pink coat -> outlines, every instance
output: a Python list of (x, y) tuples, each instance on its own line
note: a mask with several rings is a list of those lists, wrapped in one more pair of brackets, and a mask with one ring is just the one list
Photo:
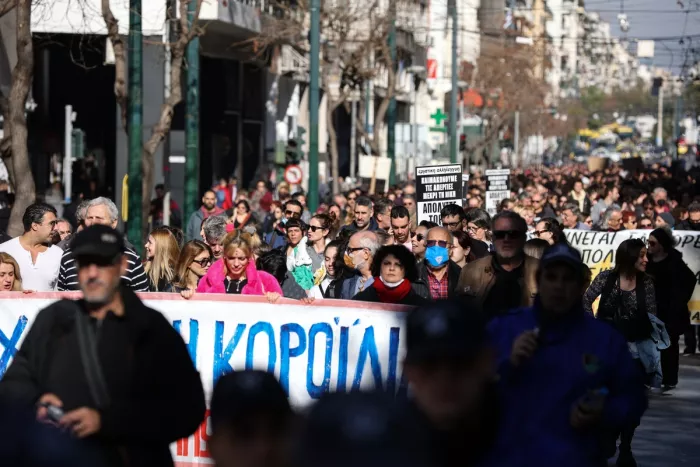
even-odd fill
[[(247, 283), (241, 291), (241, 295), (263, 295), (268, 292), (274, 292), (282, 295), (282, 290), (277, 280), (271, 274), (257, 270), (254, 261), (250, 260), (246, 269)], [(225, 289), (224, 280), (226, 276), (226, 267), (221, 258), (212, 264), (207, 273), (200, 281), (196, 291), (199, 293), (225, 293)]]

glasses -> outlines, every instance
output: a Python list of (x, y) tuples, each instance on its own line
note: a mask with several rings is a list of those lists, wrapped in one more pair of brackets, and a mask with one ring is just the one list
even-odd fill
[(652, 224), (650, 223), (642, 223), (641, 226), (643, 228), (651, 228), (652, 226)]
[(413, 232), (411, 235), (412, 238), (416, 238), (417, 241), (420, 242), (426, 237), (422, 234)]
[(356, 247), (358, 248), (347, 247), (346, 249), (346, 253), (351, 254), (355, 252), (360, 251), (366, 249), (365, 247)]
[(454, 228), (461, 224), (461, 221), (451, 222), (447, 222), (443, 221), (442, 224), (445, 227), (450, 228)]
[(520, 239), (524, 237), (525, 233), (520, 231), (514, 230), (500, 230), (496, 231), (493, 231), (493, 237), (498, 240), (503, 240), (507, 238), (510, 239)]
[(539, 237), (543, 234), (548, 232), (552, 232), (549, 230), (536, 230), (532, 233), (536, 236)]
[(446, 248), (448, 246), (448, 242), (443, 240), (428, 240), (426, 244), (429, 247), (438, 246), (442, 248)]
[(356, 200), (356, 197), (354, 196), (346, 198), (349, 200), (347, 201), (352, 201)]
[(319, 226), (309, 225), (308, 228), (310, 231), (315, 233), (318, 230), (324, 230), (324, 228)]
[(199, 260), (193, 260), (192, 262), (197, 264), (202, 267), (205, 267), (211, 264), (212, 262), (211, 258), (209, 256), (208, 258), (204, 258)]
[(477, 232), (479, 230), (483, 228), (476, 226), (472, 225), (467, 227), (467, 230), (473, 233)]
[(301, 214), (302, 213), (293, 211), (287, 210), (285, 212), (285, 216), (297, 218), (301, 217)]

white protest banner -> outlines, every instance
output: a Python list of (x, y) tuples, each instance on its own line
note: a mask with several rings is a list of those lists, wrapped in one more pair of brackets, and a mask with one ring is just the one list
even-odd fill
[[(564, 230), (570, 244), (581, 252), (583, 261), (590, 267), (593, 280), (599, 272), (614, 267), (615, 261), (615, 252), (622, 241), (632, 238), (640, 238), (646, 241), (652, 230), (632, 230), (616, 232), (600, 232), (577, 230)], [(683, 254), (683, 259), (696, 276), (696, 287), (689, 305), (692, 324), (700, 324), (700, 233), (689, 231), (674, 231), (673, 234), (676, 241), (676, 248)]]
[(510, 195), (510, 170), (506, 169), (496, 169), (492, 170), (486, 170), (484, 174), (486, 178), (485, 208), (489, 214), (493, 216), (497, 213), (498, 204), (504, 199), (508, 198)]
[(441, 224), (440, 212), (444, 206), (451, 204), (462, 206), (463, 189), (462, 184), (462, 167), (458, 163), (449, 165), (416, 167), (416, 183), (417, 223), (424, 221), (429, 221)]
[[(162, 312), (182, 336), (201, 375), (208, 404), (215, 381), (226, 372), (248, 368), (262, 369), (274, 372), (287, 392), (293, 405), (303, 407), (327, 391), (350, 391), (359, 388), (379, 387), (394, 392), (401, 383), (400, 363), (404, 355), (403, 316), (410, 307), (335, 300), (320, 300), (312, 305), (304, 305), (297, 301), (283, 299), (281, 303), (269, 304), (264, 297), (201, 294), (188, 301), (175, 294), (153, 293), (139, 295), (147, 305)], [(78, 298), (78, 293), (25, 293), (2, 293), (0, 301), (0, 378), (4, 373), (38, 311), (60, 298)], [(193, 436), (175, 443), (172, 448), (178, 467), (187, 467), (211, 463), (206, 442), (208, 438), (207, 419)]]

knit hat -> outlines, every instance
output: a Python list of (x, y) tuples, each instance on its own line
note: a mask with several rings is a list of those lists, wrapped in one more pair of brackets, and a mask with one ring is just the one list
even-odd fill
[(661, 217), (664, 221), (667, 224), (671, 227), (675, 227), (675, 220), (671, 213), (665, 212), (658, 214), (658, 217)]

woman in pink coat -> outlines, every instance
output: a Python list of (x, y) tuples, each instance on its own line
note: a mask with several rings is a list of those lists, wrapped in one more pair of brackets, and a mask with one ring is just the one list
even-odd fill
[(227, 235), (223, 242), (223, 257), (215, 262), (209, 269), (206, 275), (201, 279), (197, 288), (197, 293), (222, 293), (248, 295), (265, 295), (270, 302), (274, 303), (281, 297), (282, 291), (277, 280), (270, 274), (256, 269), (255, 262), (251, 246), (251, 238), (250, 234), (237, 231)]

